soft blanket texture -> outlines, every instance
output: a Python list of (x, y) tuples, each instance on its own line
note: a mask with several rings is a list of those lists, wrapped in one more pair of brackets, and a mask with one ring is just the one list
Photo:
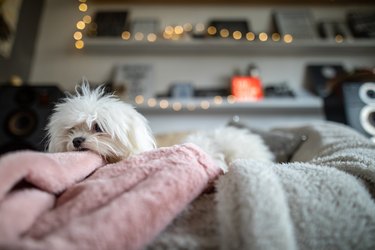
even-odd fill
[(374, 200), (375, 180), (375, 145), (369, 140), (347, 127), (331, 123), (324, 123), (295, 128), (277, 130), (303, 137), (303, 141), (295, 151), (290, 162), (281, 164), (264, 163), (248, 159), (238, 159), (233, 162), (228, 173), (220, 177), (216, 184), (216, 193), (202, 195), (195, 201), (156, 239), (149, 249), (297, 249), (375, 249), (375, 204)]
[[(74, 154), (72, 158), (70, 153), (56, 154), (47, 154), (28, 152), (20, 152), (17, 156), (11, 154), (1, 159), (0, 164), (1, 177), (5, 184), (0, 183), (2, 198), (0, 202), (0, 249), (141, 249), (153, 240), (184, 208), (213, 182), (222, 171), (213, 164), (211, 159), (197, 147), (191, 144), (184, 144), (142, 153), (123, 161), (98, 168), (103, 163), (94, 155)], [(23, 177), (31, 187), (17, 189), (13, 186)], [(72, 169), (78, 174), (67, 175), (71, 166), (85, 170)], [(92, 161), (86, 165), (79, 161), (83, 159)], [(88, 179), (80, 180), (92, 172)], [(29, 174), (13, 174), (19, 171)], [(29, 167), (23, 167), (26, 160)]]

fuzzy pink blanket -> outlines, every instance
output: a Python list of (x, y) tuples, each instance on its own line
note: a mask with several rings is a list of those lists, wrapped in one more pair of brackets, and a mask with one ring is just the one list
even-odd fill
[(215, 166), (210, 158), (197, 147), (192, 144), (185, 144), (146, 152), (115, 164), (104, 165), (99, 156), (88, 152), (51, 154), (46, 153), (28, 152), (13, 153), (0, 158), (0, 249), (141, 249), (148, 245), (184, 208), (213, 182), (222, 171)]

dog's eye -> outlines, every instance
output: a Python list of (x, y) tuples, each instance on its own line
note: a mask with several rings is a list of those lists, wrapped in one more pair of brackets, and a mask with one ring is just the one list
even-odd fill
[(93, 128), (95, 132), (99, 133), (103, 132), (99, 125), (97, 123), (93, 125), (95, 126)]

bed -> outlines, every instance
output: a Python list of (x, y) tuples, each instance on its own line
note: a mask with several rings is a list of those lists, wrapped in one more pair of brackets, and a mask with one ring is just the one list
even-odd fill
[(146, 152), (115, 164), (106, 164), (97, 156), (89, 152), (52, 154), (27, 151), (11, 153), (0, 158), (0, 249), (7, 249), (327, 249), (375, 249), (375, 144), (350, 128), (336, 123), (321, 122), (293, 128), (277, 128), (266, 131), (255, 130), (239, 124), (233, 124), (260, 134), (275, 155), (276, 163), (267, 163), (246, 159), (237, 159), (233, 161), (228, 172), (224, 174), (207, 154), (194, 144), (174, 144), (182, 134), (158, 135), (159, 143), (162, 147), (150, 152)]

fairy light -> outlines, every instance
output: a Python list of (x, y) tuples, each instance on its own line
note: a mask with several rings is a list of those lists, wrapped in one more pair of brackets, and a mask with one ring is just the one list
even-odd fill
[(227, 38), (229, 35), (229, 30), (224, 28), (225, 29), (221, 29), (220, 32), (219, 31), (221, 37), (223, 38)]
[(210, 105), (209, 101), (205, 100), (203, 100), (202, 102), (201, 100), (200, 106), (202, 109), (207, 110), (210, 106)]
[(216, 27), (212, 26), (209, 26), (207, 29), (207, 33), (212, 36), (215, 35), (216, 35), (217, 31)]
[(196, 24), (195, 28), (196, 32), (201, 33), (202, 31), (203, 33), (205, 29), (205, 25), (203, 23), (200, 23)]
[(172, 104), (172, 109), (175, 111), (180, 111), (182, 108), (182, 104), (180, 102), (176, 102)]
[(83, 21), (78, 21), (76, 25), (77, 29), (81, 30), (85, 29), (86, 25)]
[(148, 106), (151, 107), (155, 107), (157, 103), (156, 99), (154, 98), (149, 98), (147, 102)]
[(128, 31), (124, 31), (123, 33), (122, 31), (121, 38), (124, 40), (129, 40), (131, 36), (131, 33)]
[(335, 39), (336, 43), (342, 43), (344, 41), (344, 37), (341, 35), (339, 34), (335, 36)]
[(180, 25), (178, 25), (174, 27), (174, 33), (178, 35), (182, 35), (184, 31), (183, 27)]
[(80, 8), (78, 9), (82, 12), (86, 12), (88, 9), (88, 5), (85, 3), (81, 3), (78, 8)]
[(261, 32), (259, 35), (259, 40), (263, 42), (267, 41), (268, 40), (268, 36), (265, 32)]
[(246, 35), (246, 39), (249, 41), (254, 41), (255, 39), (255, 34), (252, 32), (248, 32)]
[(273, 33), (271, 37), (272, 40), (276, 42), (280, 41), (281, 37), (279, 33)]
[(84, 46), (84, 42), (81, 40), (79, 40), (75, 42), (75, 47), (78, 49), (82, 49)]
[(144, 96), (140, 95), (137, 95), (135, 98), (135, 103), (139, 105), (144, 103)]
[(289, 34), (284, 35), (284, 39), (283, 37), (285, 43), (292, 43), (293, 39), (293, 36)]
[(73, 34), (73, 38), (76, 40), (81, 40), (83, 36), (82, 33), (83, 32), (77, 31)]
[(215, 96), (214, 99), (214, 103), (217, 105), (219, 105), (223, 103), (223, 98), (220, 96)]
[(186, 23), (183, 25), (183, 29), (186, 31), (184, 32), (191, 32), (193, 28), (193, 25), (190, 23)]
[(167, 109), (169, 107), (169, 103), (168, 100), (164, 99), (160, 101), (159, 104), (160, 108), (165, 109)]
[(230, 105), (231, 104), (235, 103), (235, 97), (232, 95), (228, 95), (227, 97), (227, 101)]
[(90, 15), (85, 15), (82, 20), (83, 20), (84, 23), (89, 24), (92, 22), (92, 19)]
[(147, 40), (150, 42), (154, 42), (158, 39), (157, 38), (156, 34), (153, 33), (149, 33), (147, 36)]
[(144, 39), (144, 34), (142, 32), (138, 32), (134, 35), (134, 39), (138, 41), (140, 41)]
[(240, 40), (242, 37), (242, 33), (239, 31), (234, 31), (232, 35), (235, 40)]

